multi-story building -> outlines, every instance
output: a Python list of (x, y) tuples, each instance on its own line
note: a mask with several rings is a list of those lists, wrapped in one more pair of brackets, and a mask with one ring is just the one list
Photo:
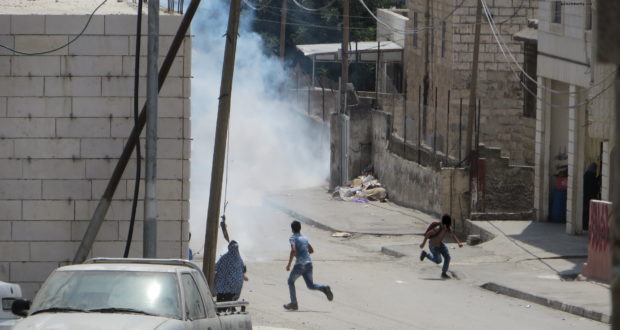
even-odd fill
[[(600, 199), (609, 200), (609, 155), (612, 148), (609, 142), (613, 133), (610, 125), (614, 106), (613, 81), (615, 66), (597, 63), (593, 54), (593, 27), (595, 1), (558, 1), (540, 1), (538, 33), (537, 81), (538, 91), (536, 130), (535, 205), (538, 220), (566, 221), (566, 231), (571, 234), (581, 234), (587, 227), (584, 223), (587, 216), (584, 211), (584, 174), (591, 163), (597, 164), (597, 173), (601, 178)], [(561, 182), (566, 182), (565, 187), (560, 187)]]
[[(100, 0), (52, 1), (9, 0), (0, 2), (0, 61), (0, 280), (19, 283), (26, 297), (31, 297), (52, 270), (72, 260), (133, 126), (133, 93), (137, 3), (130, 1), (107, 1), (90, 17), (95, 8), (101, 4)], [(179, 52), (160, 94), (157, 187), (158, 209), (158, 257), (182, 257), (187, 252), (189, 201), (190, 104), (191, 44), (188, 36)], [(131, 211), (136, 162), (134, 154), (118, 186), (109, 210), (89, 256), (122, 257)], [(181, 15), (162, 12), (160, 19), (160, 56), (165, 55), (181, 20)], [(130, 256), (142, 256), (142, 203), (140, 201)], [(142, 36), (140, 108), (144, 102), (147, 38)], [(142, 30), (146, 34), (146, 7)]]

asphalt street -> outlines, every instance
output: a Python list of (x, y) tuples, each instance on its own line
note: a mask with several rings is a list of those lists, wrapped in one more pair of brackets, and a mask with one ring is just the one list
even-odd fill
[[(381, 245), (419, 242), (420, 237), (413, 235), (398, 236), (358, 234), (348, 238), (331, 237), (332, 232), (302, 224), (302, 233), (308, 237), (315, 250), (313, 257), (315, 283), (331, 285), (335, 298), (330, 303), (321, 292), (308, 290), (301, 278), (296, 282), (299, 310), (293, 312), (284, 310), (282, 305), (289, 302), (286, 265), (289, 251), (290, 222), (294, 219), (281, 212), (264, 206), (255, 206), (229, 216), (228, 221), (232, 238), (237, 240), (247, 265), (249, 281), (245, 284), (241, 297), (249, 301), (254, 325), (257, 329), (281, 328), (286, 329), (608, 329), (608, 325), (539, 305), (497, 294), (457, 278), (440, 280), (440, 266), (427, 261), (421, 262), (415, 258), (396, 258), (381, 253)], [(461, 251), (453, 244), (448, 244), (453, 258), (453, 269), (459, 269), (459, 253), (474, 248), (465, 246)], [(220, 253), (225, 251), (224, 239), (219, 239)]]

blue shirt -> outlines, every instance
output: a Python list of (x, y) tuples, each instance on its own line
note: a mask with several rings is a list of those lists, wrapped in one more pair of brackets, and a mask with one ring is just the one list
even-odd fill
[(290, 238), (290, 244), (295, 246), (296, 252), (296, 264), (306, 264), (311, 262), (311, 260), (308, 248), (309, 244), (307, 238), (300, 233), (294, 233)]

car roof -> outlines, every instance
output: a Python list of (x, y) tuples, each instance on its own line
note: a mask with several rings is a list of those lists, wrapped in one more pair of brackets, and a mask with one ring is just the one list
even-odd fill
[(188, 261), (179, 259), (132, 259), (110, 258), (93, 258), (95, 259), (90, 259), (81, 264), (65, 266), (58, 268), (58, 271), (130, 271), (153, 272), (171, 272), (195, 270), (201, 272), (199, 268), (194, 264)]

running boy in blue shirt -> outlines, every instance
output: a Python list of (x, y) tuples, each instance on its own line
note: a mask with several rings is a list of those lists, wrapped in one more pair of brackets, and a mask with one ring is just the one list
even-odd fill
[(313, 281), (313, 268), (310, 254), (314, 252), (313, 248), (309, 243), (307, 238), (300, 233), (301, 227), (300, 222), (295, 220), (291, 223), (291, 227), (293, 234), (290, 238), (291, 252), (290, 250), (289, 260), (285, 270), (289, 271), (294, 257), (296, 260), (295, 264), (289, 276), (288, 283), (291, 301), (289, 304), (285, 304), (284, 308), (288, 310), (297, 310), (298, 306), (296, 296), (295, 282), (299, 276), (303, 276), (305, 282), (309, 290), (319, 290), (323, 292), (329, 301), (333, 301), (333, 294), (329, 286), (315, 284)]

